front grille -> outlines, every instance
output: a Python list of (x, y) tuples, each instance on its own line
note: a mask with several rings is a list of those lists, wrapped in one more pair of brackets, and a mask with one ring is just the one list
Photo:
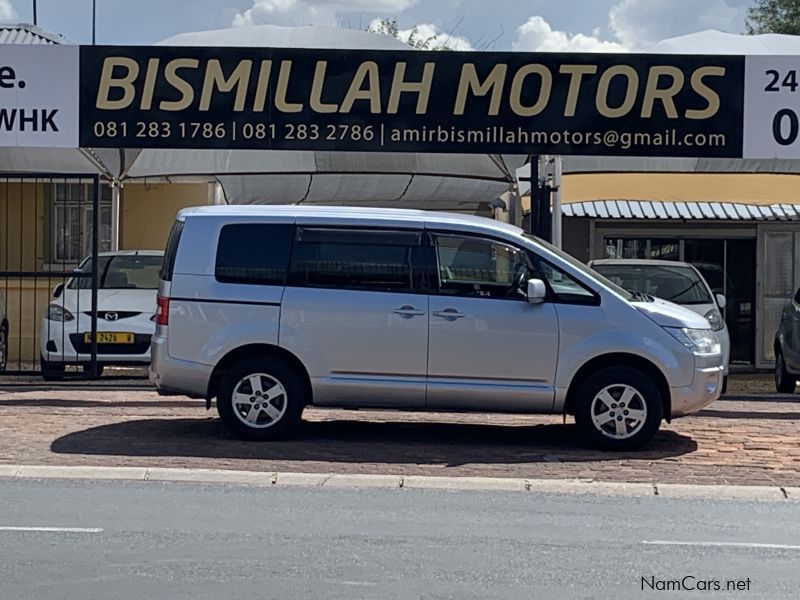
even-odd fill
[[(97, 350), (98, 354), (120, 355), (129, 355), (142, 354), (146, 353), (150, 346), (152, 336), (147, 334), (134, 334), (134, 344), (97, 344)], [(84, 342), (84, 334), (80, 333), (69, 334), (71, 344), (78, 353), (87, 354), (91, 354), (91, 344)]]
[[(111, 322), (133, 317), (137, 316), (141, 314), (141, 312), (127, 311), (116, 311), (111, 310), (107, 311), (97, 311), (98, 318)], [(92, 315), (91, 311), (87, 311), (83, 313), (87, 316), (91, 317)], [(113, 317), (110, 319), (108, 317), (109, 314)], [(117, 318), (113, 318), (115, 314)]]

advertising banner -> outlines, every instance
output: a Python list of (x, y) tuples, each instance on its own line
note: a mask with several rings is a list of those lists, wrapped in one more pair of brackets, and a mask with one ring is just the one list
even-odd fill
[(0, 45), (0, 146), (11, 147), (54, 147), (77, 148), (79, 140), (78, 101), (79, 77), (79, 47), (73, 46), (16, 45)]
[(85, 147), (208, 148), (415, 152), (742, 157), (745, 61), (741, 56), (644, 55), (334, 50), (306, 49), (90, 46), (81, 48), (80, 145)]
[(798, 72), (800, 68), (798, 57), (784, 56), (753, 56), (746, 58), (745, 97), (746, 114), (744, 124), (744, 141), (743, 154), (745, 158), (774, 158), (793, 159), (800, 158), (800, 76)]

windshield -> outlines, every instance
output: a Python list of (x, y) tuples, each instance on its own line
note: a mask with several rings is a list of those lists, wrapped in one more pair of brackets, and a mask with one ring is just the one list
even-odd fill
[(634, 294), (616, 284), (577, 259), (562, 250), (543, 240), (527, 233), (523, 233), (524, 237), (533, 241), (537, 244), (542, 246), (568, 263), (583, 274), (592, 280), (598, 282), (629, 301), (635, 300)]
[(697, 271), (687, 266), (630, 264), (610, 264), (594, 264), (594, 269), (622, 287), (658, 297), (679, 304), (688, 305), (713, 303), (707, 288)]
[[(159, 274), (162, 263), (162, 255), (116, 255), (98, 257), (98, 271), (99, 289), (157, 289), (159, 284)], [(91, 289), (92, 285), (91, 278), (87, 277), (73, 279), (69, 285), (70, 289)], [(91, 273), (92, 269), (92, 259), (86, 259), (79, 269), (80, 272)]]

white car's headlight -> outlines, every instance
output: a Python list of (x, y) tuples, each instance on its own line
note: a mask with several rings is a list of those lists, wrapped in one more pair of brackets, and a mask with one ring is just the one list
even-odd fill
[(73, 321), (75, 318), (71, 312), (65, 308), (56, 304), (49, 304), (46, 316), (47, 319), (52, 321), (63, 322)]
[(664, 329), (695, 354), (703, 355), (708, 354), (712, 355), (721, 353), (721, 345), (718, 338), (714, 332), (710, 329), (677, 328), (665, 327)]
[(705, 318), (710, 322), (711, 328), (715, 331), (719, 331), (724, 328), (725, 324), (723, 317), (721, 313), (718, 309), (711, 309), (705, 314)]

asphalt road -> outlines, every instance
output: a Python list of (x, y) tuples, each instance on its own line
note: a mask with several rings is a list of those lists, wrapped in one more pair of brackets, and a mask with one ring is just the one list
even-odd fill
[[(193, 599), (392, 598), (519, 599), (688, 597), (707, 598), (797, 598), (800, 581), (800, 503), (545, 495), (518, 493), (280, 487), (266, 488), (213, 485), (70, 481), (0, 480), (0, 596), (3, 600), (138, 599)], [(643, 577), (657, 588), (672, 579), (696, 587), (701, 580), (719, 580), (722, 591), (679, 593), (650, 590)], [(739, 580), (742, 591), (724, 591), (728, 579)]]

